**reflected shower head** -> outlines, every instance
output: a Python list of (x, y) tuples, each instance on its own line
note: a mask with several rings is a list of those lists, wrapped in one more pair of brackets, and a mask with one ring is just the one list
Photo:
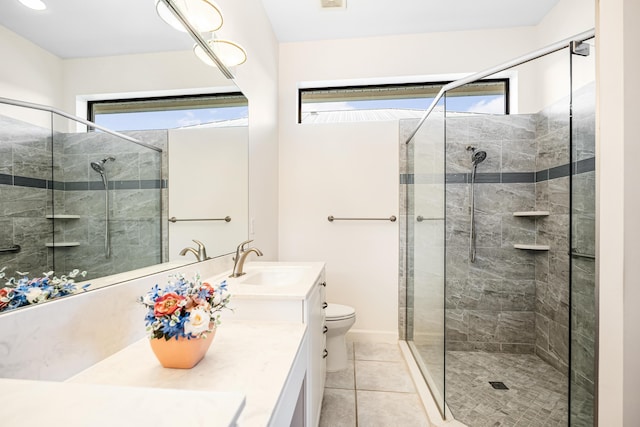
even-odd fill
[(472, 162), (474, 166), (478, 166), (477, 165), (485, 160), (488, 154), (484, 151), (475, 151), (472, 156)]
[(115, 158), (110, 156), (100, 161), (95, 161), (90, 163), (90, 165), (94, 170), (102, 175), (104, 175), (105, 171), (104, 166), (107, 161), (115, 161)]

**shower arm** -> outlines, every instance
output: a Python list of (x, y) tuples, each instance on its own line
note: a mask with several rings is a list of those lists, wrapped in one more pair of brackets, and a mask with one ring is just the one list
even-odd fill
[(595, 36), (595, 28), (590, 30), (580, 33), (514, 59), (494, 67), (472, 74), (468, 76), (444, 85), (433, 100), (414, 129), (406, 139), (405, 144), (409, 144), (418, 131), (447, 91), (454, 89), (484, 78), (494, 74), (528, 62), (571, 46), (575, 42), (582, 42)]

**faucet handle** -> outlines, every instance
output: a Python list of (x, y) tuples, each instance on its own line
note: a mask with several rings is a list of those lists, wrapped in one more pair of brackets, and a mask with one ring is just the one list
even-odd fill
[(251, 240), (247, 240), (241, 243), (240, 244), (238, 247), (237, 252), (241, 251), (245, 251), (245, 247), (250, 243), (253, 242), (253, 239), (249, 239)]
[(198, 245), (198, 250), (200, 261), (203, 261), (208, 259), (206, 252), (206, 248), (204, 244), (201, 241), (194, 239), (191, 240)]

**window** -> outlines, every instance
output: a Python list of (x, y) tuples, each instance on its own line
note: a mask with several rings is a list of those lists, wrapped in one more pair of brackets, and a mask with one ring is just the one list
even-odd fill
[[(446, 82), (435, 83), (392, 85), (362, 86), (306, 89), (299, 89), (299, 123), (342, 122), (362, 121), (395, 120), (405, 118), (420, 118)], [(446, 113), (467, 114), (508, 114), (508, 79), (495, 79), (472, 83), (448, 92), (446, 98)]]
[(224, 94), (149, 98), (94, 101), (88, 101), (88, 116), (90, 120), (97, 124), (116, 131), (163, 129), (169, 129), (201, 126), (246, 126), (248, 121), (248, 102), (242, 93), (226, 93)]

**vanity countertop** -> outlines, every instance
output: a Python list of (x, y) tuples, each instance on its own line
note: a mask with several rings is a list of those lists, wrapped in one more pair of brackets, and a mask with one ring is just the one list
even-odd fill
[[(122, 387), (126, 386), (176, 390), (165, 390), (178, 396), (184, 391), (230, 392), (234, 395), (240, 394), (246, 396), (246, 403), (238, 421), (238, 426), (267, 426), (277, 406), (293, 365), (299, 355), (305, 335), (306, 324), (291, 322), (278, 322), (226, 320), (219, 327), (212, 345), (204, 359), (192, 369), (168, 369), (161, 367), (154, 355), (146, 337), (69, 379), (73, 385), (86, 384), (97, 384)], [(170, 398), (157, 401), (157, 410), (166, 411), (173, 407), (182, 415), (186, 409), (174, 404)], [(203, 405), (200, 410), (209, 414), (208, 418), (217, 418), (216, 411)], [(178, 418), (171, 418), (180, 425), (202, 425), (178, 422)]]
[[(290, 300), (304, 300), (310, 293), (316, 281), (321, 274), (325, 266), (325, 262), (248, 262), (244, 268), (246, 275), (239, 278), (229, 278), (231, 270), (208, 278), (204, 281), (219, 282), (225, 279), (233, 299), (267, 299)], [(285, 284), (252, 284), (252, 276), (261, 271), (272, 274), (277, 277), (280, 273), (286, 282), (287, 271), (292, 272), (296, 279)]]
[(64, 426), (68, 427), (133, 426), (151, 425), (155, 427), (173, 427), (177, 425), (226, 427), (235, 423), (243, 408), (245, 399), (243, 393), (187, 391), (182, 389), (178, 394), (175, 390), (154, 388), (126, 387), (10, 379), (0, 379), (0, 399), (5, 410), (2, 415), (0, 424), (9, 427), (19, 427)]

